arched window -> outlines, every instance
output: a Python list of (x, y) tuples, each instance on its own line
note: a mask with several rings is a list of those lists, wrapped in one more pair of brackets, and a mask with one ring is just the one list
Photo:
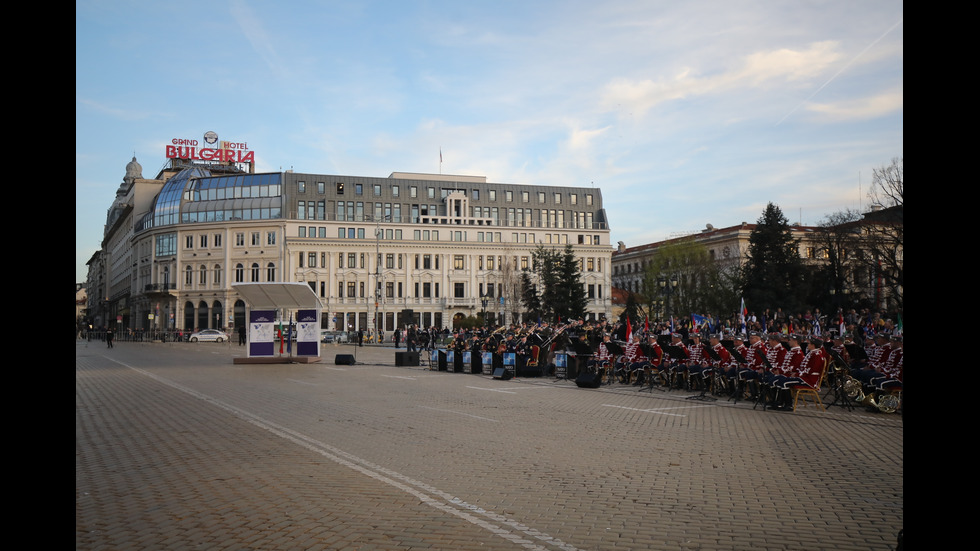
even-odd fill
[(235, 282), (244, 282), (244, 267), (241, 263), (237, 263), (235, 270)]
[(253, 263), (251, 266), (251, 281), (256, 282), (260, 281), (259, 277), (260, 273), (260, 269), (258, 263)]
[(276, 271), (274, 262), (269, 262), (267, 266), (267, 281), (276, 281)]
[(213, 269), (213, 282), (216, 286), (220, 286), (222, 277), (221, 270), (221, 264), (216, 264)]
[(201, 265), (200, 268), (200, 276), (199, 280), (202, 287), (205, 287), (207, 283), (207, 269), (205, 265)]
[(185, 272), (185, 286), (189, 288), (192, 287), (192, 268), (189, 266), (187, 266)]

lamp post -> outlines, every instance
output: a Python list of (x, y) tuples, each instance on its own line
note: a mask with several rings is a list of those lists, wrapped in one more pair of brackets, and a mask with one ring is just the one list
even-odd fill
[[(380, 217), (375, 217), (376, 225), (376, 260), (375, 283), (375, 305), (374, 328), (375, 334), (378, 339), (379, 344), (383, 344), (381, 337), (382, 333), (378, 326), (380, 321), (382, 328), (384, 325), (384, 314), (382, 290), (383, 286), (383, 275), (381, 268), (380, 242), (382, 236), (381, 221), (391, 221), (391, 215), (385, 215)], [(382, 319), (379, 320), (379, 314)]]
[(668, 278), (662, 275), (658, 277), (657, 281), (662, 293), (665, 297), (665, 311), (668, 319), (672, 320), (672, 313), (670, 307), (670, 297), (676, 290), (678, 283), (676, 273)]

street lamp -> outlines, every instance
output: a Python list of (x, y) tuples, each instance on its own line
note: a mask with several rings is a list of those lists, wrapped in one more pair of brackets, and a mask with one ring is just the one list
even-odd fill
[(380, 253), (380, 243), (382, 235), (381, 224), (382, 221), (391, 221), (391, 215), (385, 215), (375, 218), (376, 224), (376, 260), (375, 283), (375, 305), (374, 328), (376, 337), (379, 339), (379, 344), (383, 344), (381, 341), (381, 332), (378, 325), (380, 321), (383, 328), (384, 320), (378, 320), (380, 312), (380, 317), (384, 318), (383, 299), (382, 293), (383, 283), (383, 274), (381, 270), (381, 265), (382, 261)]
[(668, 278), (662, 275), (658, 277), (657, 281), (662, 293), (666, 298), (666, 313), (668, 318), (672, 319), (670, 308), (670, 296), (676, 291), (678, 284), (676, 273)]

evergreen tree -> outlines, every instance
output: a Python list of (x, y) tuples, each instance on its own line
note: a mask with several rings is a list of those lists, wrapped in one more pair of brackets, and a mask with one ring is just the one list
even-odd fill
[(534, 252), (534, 270), (540, 283), (540, 291), (538, 295), (543, 319), (551, 321), (577, 319), (584, 316), (588, 301), (580, 276), (580, 266), (571, 246), (567, 244), (563, 253), (553, 249), (547, 249), (541, 246)]
[(769, 203), (757, 223), (750, 236), (748, 258), (743, 268), (742, 277), (743, 296), (749, 308), (758, 311), (768, 308), (774, 309), (779, 308), (792, 312), (800, 309), (803, 305), (807, 289), (804, 280), (804, 267), (799, 251), (799, 241), (793, 238), (789, 223), (777, 205)]
[(527, 318), (528, 320), (536, 321), (544, 319), (544, 314), (541, 300), (536, 287), (531, 278), (531, 272), (524, 270), (521, 275), (521, 298)]

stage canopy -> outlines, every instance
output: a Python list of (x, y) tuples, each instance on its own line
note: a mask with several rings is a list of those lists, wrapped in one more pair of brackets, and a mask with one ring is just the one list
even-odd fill
[(233, 289), (241, 295), (252, 309), (315, 309), (320, 310), (322, 306), (319, 299), (308, 284), (300, 282), (291, 283), (279, 282), (257, 282), (253, 283), (240, 283), (232, 285)]

